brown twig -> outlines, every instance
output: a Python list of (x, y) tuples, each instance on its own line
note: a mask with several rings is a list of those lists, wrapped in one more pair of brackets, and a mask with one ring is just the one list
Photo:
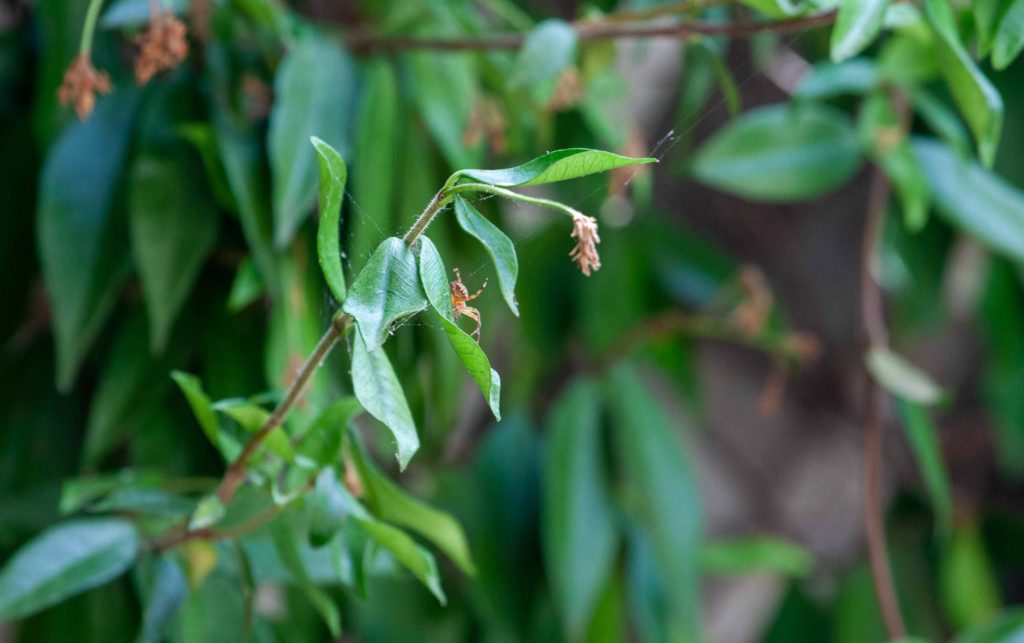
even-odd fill
[[(804, 30), (817, 26), (831, 24), (835, 18), (835, 10), (810, 15), (765, 22), (742, 23), (699, 21), (688, 21), (671, 24), (620, 23), (616, 21), (588, 22), (572, 23), (579, 40), (583, 42), (630, 38), (686, 38), (699, 35), (712, 35), (733, 38), (747, 38), (764, 33), (784, 33)], [(357, 32), (348, 34), (346, 42), (353, 50), (368, 53), (394, 52), (404, 50), (464, 51), (489, 50), (517, 50), (524, 42), (526, 33), (503, 33), (486, 36), (474, 36), (443, 38), (439, 37), (391, 36)]]
[[(864, 513), (867, 544), (875, 591), (889, 637), (894, 640), (905, 638), (906, 631), (899, 604), (888, 554), (881, 494), (883, 429), (880, 406), (882, 393), (878, 385), (869, 375), (865, 373), (864, 410), (864, 450), (863, 465), (864, 487)], [(888, 177), (875, 165), (872, 174), (863, 240), (861, 264), (861, 293), (862, 321), (869, 348), (884, 346), (888, 339), (884, 315), (882, 293), (872, 273), (873, 258), (882, 233), (891, 187)]]

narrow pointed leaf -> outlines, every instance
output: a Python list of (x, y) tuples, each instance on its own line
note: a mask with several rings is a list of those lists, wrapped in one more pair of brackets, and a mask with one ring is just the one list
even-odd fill
[(188, 589), (183, 571), (169, 556), (157, 556), (144, 561), (137, 569), (142, 580), (140, 595), (143, 605), (142, 621), (137, 643), (159, 643), (164, 640), (167, 628), (180, 609), (188, 593)]
[(52, 310), (56, 350), (56, 375), (59, 388), (66, 390), (70, 388), (81, 363), (111, 311), (121, 284), (128, 271), (127, 230), (123, 219), (117, 216), (114, 201), (132, 129), (131, 123), (138, 100), (138, 92), (127, 90), (99, 101), (95, 111), (87, 121), (70, 126), (51, 149), (42, 168), (36, 229), (42, 272)]
[(559, 182), (606, 171), (630, 165), (656, 162), (655, 158), (634, 158), (603, 151), (583, 148), (569, 148), (548, 153), (519, 166), (511, 168), (491, 170), (481, 169), (467, 169), (456, 172), (448, 181), (448, 186), (463, 178), (496, 186), (511, 187)]
[(484, 247), (494, 264), (500, 289), (505, 300), (512, 312), (518, 317), (519, 313), (514, 291), (518, 273), (518, 260), (513, 243), (499, 228), (488, 220), (472, 205), (461, 196), (457, 196), (454, 205), (457, 220), (462, 229), (477, 239)]
[(278, 555), (296, 583), (323, 619), (332, 637), (336, 639), (341, 636), (341, 617), (339, 608), (328, 594), (314, 584), (306, 568), (306, 564), (300, 552), (295, 527), (290, 521), (280, 518), (271, 523), (270, 531)]
[(902, 399), (899, 406), (905, 431), (930, 497), (936, 520), (937, 531), (946, 536), (950, 534), (952, 527), (952, 498), (949, 479), (943, 459), (937, 431), (926, 410), (919, 405)]
[(352, 374), (353, 387), (356, 397), (366, 411), (387, 426), (394, 438), (397, 458), (400, 466), (403, 470), (419, 447), (419, 440), (409, 407), (399, 381), (383, 349), (369, 351), (359, 328), (353, 335)]
[(346, 397), (337, 400), (321, 412), (303, 437), (297, 448), (297, 455), (313, 460), (319, 468), (340, 462), (344, 437), (350, 422), (364, 410), (354, 397)]
[[(270, 418), (270, 412), (263, 408), (243, 400), (234, 399), (221, 401), (213, 405), (213, 409), (231, 418), (250, 434), (254, 434), (260, 431)], [(278, 425), (267, 437), (265, 443), (266, 447), (279, 456), (290, 462), (294, 460), (295, 454), (287, 435), (282, 427)]]
[(413, 530), (428, 540), (450, 557), (466, 574), (475, 575), (475, 568), (467, 540), (462, 528), (454, 517), (448, 513), (435, 508), (412, 496), (384, 474), (375, 466), (358, 442), (353, 439), (351, 454), (366, 492), (365, 502), (375, 515), (388, 522)]
[(960, 41), (952, 8), (946, 0), (924, 0), (925, 14), (936, 36), (935, 45), (941, 69), (960, 111), (972, 131), (978, 150), (978, 155), (983, 165), (990, 168), (994, 162), (1002, 126), (1004, 108), (1000, 94), (973, 61)]
[(326, 282), (337, 302), (343, 302), (346, 294), (346, 285), (341, 262), (340, 235), (340, 217), (347, 176), (346, 166), (340, 154), (326, 142), (314, 136), (310, 140), (316, 151), (319, 163), (320, 183), (319, 210), (320, 219), (317, 236), (318, 259)]
[(882, 26), (886, 10), (889, 5), (889, 0), (843, 0), (839, 5), (835, 24), (832, 29), (830, 50), (832, 60), (837, 63), (856, 56), (874, 41)]
[(280, 64), (275, 77), (275, 100), (270, 116), (268, 151), (272, 173), (273, 195), (274, 241), (280, 247), (290, 242), (297, 228), (311, 212), (316, 191), (317, 175), (315, 153), (308, 143), (310, 136), (317, 136), (344, 154), (346, 135), (345, 127), (355, 84), (354, 66), (347, 53), (328, 37), (308, 33), (297, 40)]
[(394, 323), (400, 319), (424, 310), (428, 304), (418, 277), (417, 261), (411, 249), (399, 238), (391, 237), (381, 243), (354, 281), (342, 308), (357, 321), (368, 350), (376, 351), (386, 340)]
[(747, 537), (706, 543), (700, 550), (700, 565), (704, 572), (724, 576), (754, 574), (770, 572), (797, 578), (807, 576), (813, 570), (814, 560), (811, 554), (803, 548), (781, 539), (769, 537)]
[(241, 450), (241, 446), (230, 436), (221, 432), (213, 406), (211, 401), (205, 392), (198, 377), (181, 371), (172, 371), (171, 376), (180, 388), (191, 408), (196, 419), (207, 438), (229, 462)]
[(357, 518), (361, 528), (380, 546), (388, 552), (393, 558), (417, 577), (437, 599), (441, 605), (445, 605), (447, 600), (440, 582), (440, 575), (433, 555), (404, 532), (383, 522)]
[(599, 598), (613, 568), (618, 537), (602, 448), (600, 390), (592, 381), (577, 381), (557, 402), (551, 414), (544, 493), (542, 528), (546, 568), (550, 576), (555, 600), (561, 611), (569, 640), (582, 640)]
[(139, 549), (139, 537), (133, 525), (126, 520), (111, 518), (105, 519), (73, 521), (51, 528), (27, 543), (8, 560), (0, 573), (0, 623), (27, 616), (108, 581), (123, 573), (134, 561)]
[(450, 294), (448, 278), (443, 262), (435, 246), (428, 237), (421, 237), (420, 264), (420, 273), (425, 291), (435, 312), (439, 318), (453, 348), (465, 367), (479, 387), (496, 419), (500, 420), (500, 379), (496, 371), (491, 368), (488, 358), (476, 341), (456, 324)]

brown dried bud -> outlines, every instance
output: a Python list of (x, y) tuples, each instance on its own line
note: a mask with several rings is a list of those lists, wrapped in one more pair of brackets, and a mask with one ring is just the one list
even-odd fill
[(570, 258), (576, 263), (583, 274), (589, 277), (592, 271), (600, 269), (601, 265), (600, 258), (596, 246), (600, 241), (597, 222), (594, 218), (574, 211), (573, 215), (573, 230), (570, 236), (578, 241), (570, 253)]
[(774, 298), (763, 273), (756, 266), (746, 265), (741, 269), (739, 282), (742, 293), (742, 301), (736, 308), (731, 317), (732, 323), (740, 332), (749, 337), (757, 336), (761, 333), (767, 322), (774, 302)]
[(546, 105), (547, 110), (556, 112), (569, 110), (581, 101), (585, 92), (582, 76), (578, 68), (570, 67), (560, 73), (556, 80), (555, 87), (551, 96)]
[(109, 76), (104, 72), (95, 70), (87, 54), (80, 54), (71, 63), (65, 73), (63, 81), (58, 91), (58, 98), (62, 105), (72, 104), (80, 120), (85, 121), (94, 110), (96, 99), (96, 94), (109, 94), (112, 88)]
[(138, 52), (135, 62), (135, 75), (138, 85), (144, 85), (158, 73), (175, 68), (186, 58), (188, 53), (187, 30), (185, 24), (169, 11), (159, 11), (152, 14), (148, 27), (135, 38)]

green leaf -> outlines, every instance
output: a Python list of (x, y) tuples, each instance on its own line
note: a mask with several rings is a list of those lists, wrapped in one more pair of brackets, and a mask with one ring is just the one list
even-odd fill
[(1009, 66), (1024, 48), (1024, 0), (1018, 0), (1008, 9), (1003, 17), (993, 43), (992, 62), (995, 69), (1002, 70)]
[[(143, 26), (149, 21), (152, 11), (152, 5), (146, 0), (115, 0), (103, 14), (99, 22), (100, 26), (104, 29), (108, 29)], [(163, 6), (177, 15), (184, 15), (187, 8), (187, 0), (169, 0)]]
[(466, 169), (455, 172), (449, 179), (446, 186), (450, 186), (464, 178), (491, 185), (503, 187), (515, 187), (559, 182), (631, 165), (658, 162), (653, 158), (632, 158), (604, 151), (582, 148), (569, 148), (551, 152), (516, 167), (492, 170), (480, 169)]
[(791, 0), (741, 0), (742, 4), (746, 5), (770, 17), (781, 18), (794, 15), (800, 11), (799, 2), (795, 2)]
[(1004, 111), (1002, 99), (996, 89), (975, 64), (960, 41), (952, 8), (945, 0), (924, 0), (925, 14), (936, 36), (935, 46), (941, 68), (951, 92), (975, 139), (980, 160), (984, 166), (990, 167), (994, 162), (1001, 131)]
[(576, 56), (578, 40), (576, 32), (571, 25), (562, 20), (549, 19), (541, 22), (527, 35), (513, 63), (513, 70), (508, 81), (509, 88), (520, 88), (554, 79), (565, 69), (572, 65)]
[(475, 340), (455, 323), (454, 313), (446, 271), (440, 255), (430, 239), (424, 236), (420, 238), (420, 274), (424, 290), (444, 329), (453, 348), (487, 400), (492, 413), (500, 421), (500, 378), (495, 370), (491, 368), (488, 358)]
[[(408, 69), (412, 87), (411, 95), (428, 129), (451, 167), (469, 167), (479, 162), (479, 149), (471, 149), (464, 143), (463, 135), (469, 123), (471, 108), (476, 100), (480, 81), (474, 54), (462, 52), (439, 52), (419, 51), (408, 55)], [(428, 25), (423, 29), (416, 30), (415, 35), (430, 37), (454, 37), (460, 35), (461, 29), (437, 29), (432, 25)]]
[(600, 389), (593, 381), (577, 380), (560, 398), (551, 412), (543, 496), (542, 530), (546, 568), (550, 577), (555, 600), (561, 611), (569, 640), (582, 640), (602, 590), (611, 575), (614, 564), (618, 537), (602, 446)]
[(229, 461), (241, 450), (241, 446), (230, 436), (221, 432), (212, 403), (203, 389), (199, 377), (180, 371), (174, 371), (170, 374), (185, 396), (201, 428), (208, 439), (221, 453)]
[(973, 16), (979, 48), (979, 55), (983, 56), (988, 54), (1001, 22), (1013, 0), (974, 0), (970, 3), (973, 10)]
[(445, 594), (441, 586), (440, 577), (434, 557), (431, 553), (419, 545), (409, 536), (400, 530), (380, 521), (356, 517), (359, 525), (373, 540), (390, 554), (394, 559), (411, 572), (424, 584), (437, 599), (441, 605), (445, 605), (447, 601)]
[(350, 512), (350, 508), (334, 469), (326, 466), (317, 477), (315, 487), (306, 495), (305, 500), (308, 508), (309, 522), (309, 534), (310, 544), (314, 547), (322, 547), (332, 540), (347, 522)]
[(226, 515), (226, 508), (220, 499), (217, 494), (210, 494), (201, 499), (192, 514), (189, 521), (189, 530), (205, 529), (220, 521)]
[(223, 162), (228, 183), (238, 207), (238, 214), (246, 241), (263, 282), (267, 284), (272, 295), (277, 297), (280, 289), (272, 247), (273, 223), (271, 213), (268, 208), (267, 182), (262, 166), (263, 150), (249, 132), (242, 131), (220, 114), (214, 113), (219, 155)]
[(217, 211), (208, 195), (200, 188), (202, 181), (184, 156), (166, 157), (143, 155), (134, 162), (131, 174), (131, 188), (129, 196), (129, 216), (132, 248), (150, 320), (152, 351), (161, 353), (166, 346), (172, 326), (195, 283), (201, 268), (215, 241), (218, 224)]
[(518, 260), (513, 243), (501, 230), (487, 219), (472, 205), (461, 196), (455, 196), (454, 207), (457, 220), (462, 229), (475, 238), (483, 245), (494, 264), (500, 289), (506, 302), (513, 313), (518, 317), (519, 313), (514, 291), (518, 273)]
[[(349, 222), (349, 256), (360, 262), (369, 256), (379, 243), (384, 231), (390, 231), (400, 224), (396, 222), (396, 179), (400, 178), (403, 191), (408, 189), (408, 176), (398, 163), (398, 150), (402, 141), (398, 134), (400, 124), (405, 125), (407, 121), (400, 117), (401, 100), (399, 94), (398, 82), (392, 61), (384, 59), (373, 59), (367, 62), (365, 85), (356, 121), (355, 145), (352, 188), (357, 207)], [(420, 157), (405, 157), (419, 167), (423, 161)]]
[(937, 531), (948, 536), (952, 528), (952, 496), (947, 472), (943, 460), (936, 428), (933, 424), (926, 410), (918, 404), (902, 400), (899, 405), (907, 437), (927, 488), (935, 514)]
[(354, 397), (345, 397), (335, 401), (320, 413), (303, 437), (297, 448), (297, 454), (315, 462), (318, 468), (334, 464), (340, 461), (345, 435), (350, 422), (364, 410)]
[(939, 212), (953, 225), (996, 251), (1004, 254), (1017, 261), (1024, 261), (1024, 192), (1008, 184), (995, 174), (972, 162), (963, 159), (945, 145), (933, 140), (917, 139), (912, 144), (928, 179)]
[(887, 93), (877, 93), (868, 98), (861, 107), (860, 118), (860, 127), (864, 141), (874, 161), (879, 165), (895, 186), (903, 207), (904, 222), (911, 231), (920, 231), (927, 221), (928, 210), (930, 203), (930, 190), (924, 173), (903, 132), (903, 126)]
[(239, 265), (233, 281), (226, 305), (226, 309), (231, 312), (239, 312), (253, 303), (264, 294), (264, 283), (251, 257), (246, 257)]
[(120, 286), (128, 272), (128, 258), (125, 226), (115, 207), (116, 191), (127, 151), (138, 94), (137, 90), (126, 89), (100, 101), (88, 121), (69, 127), (50, 151), (43, 166), (39, 192), (40, 197), (36, 222), (40, 261), (52, 311), (56, 350), (56, 375), (58, 387), (65, 391), (71, 387), (81, 363), (113, 307)]
[(142, 623), (136, 643), (159, 643), (165, 640), (165, 634), (169, 624), (179, 610), (188, 594), (185, 576), (180, 567), (169, 556), (157, 556), (144, 559), (136, 569), (140, 578), (140, 598), (143, 605)]
[(315, 585), (311, 579), (299, 549), (299, 542), (294, 523), (286, 518), (279, 518), (271, 524), (270, 532), (278, 555), (293, 578), (325, 622), (332, 637), (337, 640), (341, 634), (341, 616), (338, 607), (329, 595)]
[(813, 66), (799, 81), (794, 95), (804, 100), (822, 100), (844, 94), (865, 94), (879, 83), (879, 72), (873, 60), (858, 58), (838, 63), (820, 63)]
[[(245, 431), (251, 434), (258, 433), (269, 420), (272, 415), (267, 410), (244, 399), (227, 399), (215, 403), (212, 408), (236, 421)], [(295, 454), (287, 435), (282, 427), (278, 426), (267, 435), (265, 442), (266, 447), (279, 456), (290, 462), (294, 461)]]
[(952, 108), (933, 94), (922, 89), (917, 89), (912, 92), (910, 96), (915, 112), (932, 131), (961, 156), (969, 156), (971, 143), (969, 135), (962, 121)]
[(347, 53), (330, 38), (310, 32), (295, 42), (278, 67), (275, 78), (275, 100), (270, 116), (268, 135), (268, 150), (273, 182), (274, 242), (280, 248), (290, 242), (297, 228), (310, 213), (316, 192), (317, 174), (314, 150), (307, 143), (312, 136), (317, 136), (333, 147), (346, 154), (346, 125), (355, 83), (354, 67)]
[(813, 570), (814, 560), (810, 553), (802, 547), (774, 537), (747, 537), (707, 543), (701, 548), (699, 557), (701, 569), (707, 573), (724, 576), (741, 575), (768, 572), (799, 578), (809, 575)]
[(452, 515), (431, 506), (410, 495), (376, 468), (357, 440), (353, 440), (351, 454), (366, 493), (365, 502), (375, 515), (383, 520), (415, 531), (435, 545), (454, 561), (466, 574), (475, 575), (476, 571), (463, 529)]
[(986, 551), (984, 541), (978, 525), (972, 522), (965, 522), (957, 526), (940, 562), (939, 573), (939, 586), (940, 594), (947, 616), (954, 627), (959, 629), (984, 623), (997, 614), (1001, 606), (1000, 590), (991, 559)]
[(748, 199), (771, 202), (782, 202), (816, 198), (840, 186), (854, 175), (862, 161), (856, 133), (843, 113), (822, 106), (804, 105), (792, 110), (783, 105), (755, 109), (738, 118), (714, 135), (696, 154), (692, 168), (695, 177), (702, 182)]
[(126, 520), (111, 518), (105, 519), (73, 521), (56, 526), (35, 537), (20, 549), (8, 560), (0, 574), (0, 623), (24, 617), (60, 602), (74, 595), (101, 585), (126, 571), (133, 562), (139, 549), (139, 538), (133, 525)]
[(696, 479), (674, 428), (643, 382), (630, 367), (623, 365), (616, 368), (608, 378), (605, 394), (611, 409), (613, 438), (621, 464), (633, 521), (649, 537), (655, 563), (667, 586), (666, 609), (686, 631), (678, 634), (688, 640), (699, 640), (700, 622), (698, 576), (698, 553), (702, 538), (700, 499)]
[(394, 438), (397, 459), (402, 470), (419, 448), (419, 440), (409, 407), (399, 381), (383, 349), (372, 351), (368, 349), (360, 327), (353, 335), (352, 360), (352, 377), (353, 387), (356, 397), (365, 410), (388, 427)]
[(317, 238), (318, 259), (327, 284), (338, 303), (345, 301), (346, 287), (341, 261), (341, 254), (339, 237), (341, 224), (340, 217), (347, 176), (346, 166), (338, 151), (322, 140), (314, 136), (310, 140), (318, 156), (320, 172), (319, 223)]
[(869, 350), (866, 357), (866, 365), (869, 372), (878, 384), (893, 395), (915, 403), (927, 406), (938, 404), (946, 399), (946, 393), (928, 375), (889, 349), (876, 347)]
[(355, 279), (342, 308), (355, 319), (369, 351), (376, 351), (386, 340), (394, 323), (398, 320), (424, 310), (428, 304), (418, 277), (417, 260), (411, 249), (398, 237), (390, 237), (381, 243)]
[(875, 40), (882, 26), (886, 10), (889, 5), (889, 0), (843, 0), (839, 5), (835, 23), (831, 35), (830, 51), (832, 60), (838, 63), (857, 55)]
[(963, 631), (954, 639), (952, 643), (1008, 643), (1019, 641), (1024, 633), (1024, 608), (1015, 608), (1001, 613), (986, 622), (973, 626)]

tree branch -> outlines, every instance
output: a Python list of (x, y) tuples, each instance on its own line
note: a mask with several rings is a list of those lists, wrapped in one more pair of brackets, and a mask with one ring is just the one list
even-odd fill
[[(906, 637), (906, 631), (899, 604), (888, 554), (881, 494), (883, 427), (880, 407), (882, 392), (870, 374), (865, 373), (864, 408), (864, 442), (863, 471), (865, 528), (870, 562), (876, 594), (889, 637), (894, 640)], [(884, 314), (882, 293), (872, 274), (873, 259), (882, 233), (891, 186), (887, 176), (875, 165), (872, 175), (863, 238), (861, 265), (861, 290), (862, 324), (869, 348), (884, 346), (888, 340)]]
[[(610, 21), (572, 23), (581, 42), (628, 38), (670, 38), (683, 39), (699, 35), (714, 35), (732, 38), (747, 38), (764, 33), (776, 33), (799, 32), (813, 27), (830, 24), (835, 20), (835, 10), (810, 15), (773, 21), (740, 23), (700, 21), (688, 21), (665, 25)], [(348, 34), (345, 41), (353, 50), (365, 53), (382, 53), (406, 50), (465, 51), (488, 50), (516, 50), (524, 43), (526, 33), (504, 33), (487, 36), (475, 36), (444, 38), (405, 36), (390, 36), (356, 32)]]

